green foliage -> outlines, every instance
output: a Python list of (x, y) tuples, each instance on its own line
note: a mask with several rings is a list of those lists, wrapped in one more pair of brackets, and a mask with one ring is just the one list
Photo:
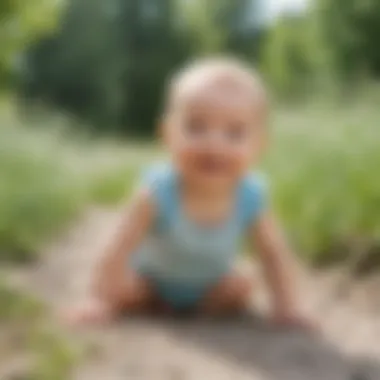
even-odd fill
[(380, 3), (376, 0), (319, 0), (318, 17), (325, 35), (325, 40), (334, 58), (334, 64), (336, 73), (343, 82), (347, 85), (360, 79), (363, 74), (379, 77), (380, 73), (380, 50), (378, 46), (378, 38), (380, 34)]
[(61, 164), (53, 146), (49, 146), (47, 141), (39, 141), (36, 135), (34, 140), (25, 138), (20, 132), (9, 128), (1, 130), (0, 149), (0, 169), (3, 180), (0, 189), (0, 237), (2, 258), (9, 256), (13, 259), (25, 260), (36, 255), (41, 241), (48, 236), (55, 233), (57, 228), (71, 221), (76, 214), (83, 200), (83, 189), (80, 182)]
[(277, 94), (284, 95), (288, 98), (317, 92), (325, 92), (336, 86), (343, 89), (352, 94), (355, 86), (367, 78), (378, 78), (380, 73), (380, 50), (377, 43), (380, 32), (380, 3), (376, 0), (320, 0), (311, 3), (309, 11), (305, 14), (280, 19), (270, 30), (264, 44), (264, 48), (260, 57), (260, 65), (269, 82)]
[(35, 319), (41, 316), (43, 309), (42, 305), (32, 298), (25, 295), (20, 294), (11, 289), (2, 283), (0, 283), (0, 323), (10, 322), (14, 323), (23, 319), (24, 321), (29, 319), (30, 321)]
[(20, 0), (2, 0), (0, 4), (0, 89), (7, 80), (9, 74), (12, 70), (18, 54), (29, 44), (34, 41), (43, 34), (51, 30), (55, 26), (58, 4), (58, 2), (47, 0), (28, 0), (27, 2)]
[(53, 238), (78, 216), (89, 204), (115, 202), (123, 197), (131, 184), (131, 175), (144, 161), (140, 156), (139, 149), (123, 147), (118, 144), (75, 139), (70, 138), (64, 130), (60, 132), (52, 127), (50, 131), (46, 129), (21, 128), (12, 118), (0, 130), (0, 169), (2, 180), (0, 187), (0, 260), (24, 261), (35, 258), (44, 243)]
[[(23, 357), (27, 356), (33, 359), (27, 367), (22, 369), (21, 377), (26, 379), (35, 380), (68, 379), (72, 370), (80, 357), (78, 350), (52, 326), (48, 327), (46, 319), (46, 311), (42, 304), (30, 296), (21, 292), (11, 288), (3, 283), (0, 283), (0, 329), (2, 332), (2, 344), (9, 349), (6, 355), (18, 356)], [(15, 337), (17, 337), (17, 345), (14, 344)], [(0, 362), (5, 358), (0, 357)]]
[[(318, 106), (294, 112), (284, 112), (279, 114), (274, 143), (273, 152), (268, 158), (267, 167), (273, 181), (274, 199), (286, 227), (294, 243), (311, 261), (320, 262), (339, 254), (334, 248), (344, 245), (347, 249), (356, 238), (364, 239), (372, 247), (376, 245), (380, 237), (380, 225), (378, 216), (380, 211), (380, 182), (376, 173), (377, 164), (380, 160), (380, 153), (376, 146), (378, 138), (377, 120), (380, 115), (373, 99), (367, 98), (362, 102), (339, 107), (322, 103)], [(344, 255), (350, 253), (346, 249)]]
[(67, 380), (70, 376), (75, 364), (79, 359), (79, 354), (70, 342), (56, 331), (47, 329), (40, 326), (34, 333), (31, 338), (30, 348), (37, 358), (37, 359), (29, 375), (30, 380), (49, 380), (53, 379), (60, 380)]
[(56, 37), (42, 41), (29, 53), (26, 63), (30, 74), (26, 79), (24, 95), (28, 98), (38, 97), (51, 104), (61, 107), (87, 121), (96, 129), (111, 130), (123, 132), (128, 124), (130, 135), (147, 135), (154, 130), (159, 110), (164, 83), (169, 73), (187, 57), (186, 39), (178, 31), (176, 9), (174, 0), (166, 0), (159, 3), (153, 2), (111, 0), (107, 2), (100, 0), (74, 0), (69, 2), (68, 11), (64, 14), (60, 31)]
[(152, 136), (161, 110), (165, 81), (183, 62), (194, 56), (220, 51), (229, 51), (251, 58), (256, 57), (260, 38), (258, 28), (253, 27), (256, 20), (238, 21), (246, 14), (245, 10), (252, 1), (242, 0), (237, 1), (185, 2), (178, 0), (165, 0), (160, 2), (131, 0), (127, 1), (115, 0), (71, 0), (62, 19), (61, 28), (57, 35), (39, 42), (26, 57), (26, 71), (23, 81), (23, 94), (26, 99), (41, 99), (47, 103), (62, 108), (86, 121), (97, 131), (109, 131), (136, 136)]
[(120, 165), (120, 167), (110, 168), (109, 172), (104, 172), (94, 176), (92, 180), (92, 185), (90, 191), (90, 197), (95, 203), (108, 204), (115, 204), (125, 197), (133, 187), (134, 181), (133, 170), (125, 165)]
[(122, 121), (125, 125), (136, 126), (135, 130), (129, 130), (130, 134), (139, 135), (151, 135), (155, 129), (161, 110), (161, 102), (165, 82), (174, 69), (182, 62), (189, 57), (186, 36), (180, 33), (177, 23), (178, 15), (175, 0), (164, 0), (159, 3), (152, 1), (143, 2), (135, 1), (121, 2), (119, 23), (120, 29), (120, 38), (125, 47), (124, 90), (124, 98), (126, 99)]
[(215, 11), (217, 9), (219, 2), (213, 1), (206, 2), (199, 0), (195, 0), (190, 2), (184, 2), (182, 11), (185, 17), (187, 28), (189, 28), (189, 32), (191, 40), (192, 48), (194, 50), (194, 54), (202, 55), (206, 55), (214, 53), (219, 53), (224, 47), (226, 38), (225, 33), (215, 22)]
[[(324, 90), (332, 84), (344, 85), (352, 93), (352, 84), (366, 76), (378, 76), (380, 72), (380, 51), (377, 40), (380, 33), (380, 4), (378, 0), (319, 0), (311, 2), (309, 11), (301, 15), (287, 15), (272, 25), (263, 25), (260, 10), (264, 0), (212, 0), (207, 2), (199, 0), (164, 0), (160, 2), (149, 0), (69, 0), (56, 33), (33, 44), (21, 66), (23, 95), (28, 99), (38, 99), (78, 116), (97, 131), (116, 132), (136, 136), (152, 136), (161, 107), (163, 88), (166, 78), (183, 62), (195, 56), (224, 52), (237, 54), (260, 66), (275, 92), (288, 98)], [(0, 15), (5, 22), (0, 22), (0, 67), (8, 73), (10, 65), (14, 65), (15, 53), (54, 25), (59, 2), (51, 0), (32, 0), (28, 1), (6, 0), (1, 4)]]
[(320, 26), (313, 14), (281, 19), (268, 33), (261, 60), (261, 65), (262, 71), (271, 87), (280, 95), (286, 98), (304, 96), (309, 92), (322, 88), (326, 91), (326, 83), (331, 74), (329, 68), (331, 59), (328, 50), (325, 46), (320, 29)]
[(262, 26), (256, 15), (260, 1), (250, 0), (239, 0), (235, 1), (225, 0), (220, 1), (214, 0), (206, 2), (199, 0), (195, 0), (190, 2), (186, 2), (183, 11), (193, 48), (193, 54), (197, 55), (212, 54), (223, 52), (239, 55), (251, 60), (258, 59), (260, 44), (261, 46)]

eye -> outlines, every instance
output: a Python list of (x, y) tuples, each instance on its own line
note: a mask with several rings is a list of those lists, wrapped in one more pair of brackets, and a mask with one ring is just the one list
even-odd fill
[(243, 140), (246, 136), (247, 135), (247, 131), (246, 127), (242, 124), (236, 124), (234, 125), (230, 125), (227, 130), (226, 133), (227, 138), (230, 140), (235, 142)]
[(202, 119), (198, 118), (193, 118), (189, 120), (188, 121), (186, 125), (186, 130), (187, 134), (193, 137), (199, 137), (205, 134), (207, 128), (206, 124)]

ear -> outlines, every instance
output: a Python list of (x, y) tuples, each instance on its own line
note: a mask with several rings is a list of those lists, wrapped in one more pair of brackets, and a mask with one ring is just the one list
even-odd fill
[(260, 142), (261, 140), (260, 147), (261, 155), (265, 155), (266, 152), (270, 141), (271, 136), (271, 130), (270, 126), (271, 122), (271, 115), (269, 111), (269, 107), (267, 102), (265, 101), (261, 109), (260, 118)]
[(265, 153), (268, 147), (270, 139), (270, 133), (269, 129), (267, 125), (266, 125), (262, 127), (261, 138), (261, 149), (262, 153)]
[(270, 141), (270, 133), (269, 129), (267, 125), (264, 125), (260, 126), (260, 131), (256, 147), (258, 156), (262, 160), (266, 155)]
[(158, 123), (158, 127), (156, 132), (157, 134), (158, 140), (159, 138), (160, 143), (166, 146), (169, 144), (169, 136), (168, 130), (169, 128), (169, 124), (168, 120), (166, 116), (162, 116), (164, 117), (161, 117)]

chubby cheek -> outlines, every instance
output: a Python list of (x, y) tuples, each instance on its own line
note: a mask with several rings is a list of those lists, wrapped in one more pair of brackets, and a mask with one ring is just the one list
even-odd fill
[(233, 176), (236, 177), (242, 176), (250, 167), (252, 163), (252, 157), (253, 157), (251, 149), (245, 148), (247, 149), (241, 149), (233, 150), (229, 152), (229, 159), (231, 171)]
[(260, 162), (265, 149), (265, 139), (261, 136), (256, 136), (255, 140), (249, 142), (240, 148), (236, 153), (239, 158), (241, 165), (247, 169), (251, 168), (255, 168)]
[(184, 141), (179, 141), (171, 150), (171, 157), (174, 161), (177, 167), (183, 172), (190, 174), (194, 171), (194, 164), (199, 156), (199, 149), (188, 142)]

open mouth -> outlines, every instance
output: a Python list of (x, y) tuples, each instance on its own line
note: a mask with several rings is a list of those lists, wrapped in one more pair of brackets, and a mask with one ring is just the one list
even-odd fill
[(212, 175), (216, 174), (220, 174), (225, 172), (227, 168), (227, 165), (224, 159), (220, 159), (222, 158), (207, 156), (209, 157), (204, 157), (200, 158), (197, 162), (197, 168), (204, 173)]

